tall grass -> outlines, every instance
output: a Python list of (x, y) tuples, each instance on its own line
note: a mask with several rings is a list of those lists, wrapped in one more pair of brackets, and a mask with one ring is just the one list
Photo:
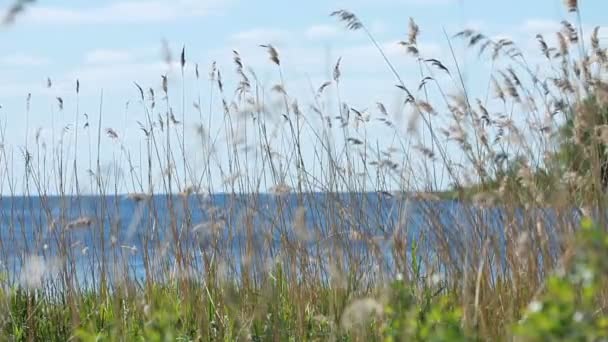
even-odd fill
[[(332, 78), (318, 87), (309, 106), (294, 98), (284, 77), (280, 51), (271, 45), (264, 45), (277, 76), (278, 84), (263, 84), (238, 52), (233, 53), (238, 83), (233, 91), (227, 89), (219, 65), (212, 63), (207, 81), (182, 49), (179, 66), (183, 86), (186, 71), (195, 73), (197, 83), (193, 108), (188, 108), (186, 95), (172, 92), (170, 74), (159, 77), (160, 91), (134, 83), (137, 105), (132, 105), (127, 118), (138, 122), (140, 132), (126, 132), (106, 126), (102, 92), (98, 112), (83, 117), (77, 105), (73, 126), (54, 121), (66, 129), (48, 145), (37, 134), (34, 145), (0, 148), (3, 214), (0, 247), (3, 268), (0, 321), (0, 334), (11, 340), (178, 340), (425, 340), (429, 339), (538, 340), (556, 336), (535, 313), (557, 286), (571, 290), (574, 297), (589, 295), (582, 284), (571, 288), (558, 277), (577, 265), (605, 271), (592, 253), (581, 265), (576, 257), (590, 252), (575, 242), (581, 211), (604, 230), (608, 86), (605, 79), (608, 62), (595, 30), (586, 46), (581, 24), (564, 21), (555, 48), (537, 36), (544, 62), (533, 66), (515, 43), (507, 39), (495, 40), (471, 29), (445, 39), (453, 56), (425, 56), (418, 46), (419, 27), (410, 19), (408, 39), (400, 43), (420, 69), (420, 84), (408, 85), (357, 15), (344, 10), (331, 14), (353, 31), (363, 31), (387, 64), (411, 114), (405, 126), (380, 102), (374, 111), (361, 111), (342, 101), (342, 59), (335, 63)], [(460, 38), (492, 65), (490, 86), (484, 94), (468, 90), (451, 44)], [(606, 317), (606, 284), (594, 279), (592, 297), (575, 304), (592, 311), (589, 317)], [(88, 140), (88, 180), (80, 175), (76, 150)], [(187, 154), (186, 141), (200, 141), (201, 167)], [(129, 150), (123, 138), (141, 133), (141, 150)], [(63, 112), (63, 101), (78, 101), (80, 81), (73, 96), (52, 104), (55, 114)], [(391, 134), (391, 140), (370, 135), (375, 124)], [(102, 166), (102, 149), (112, 150), (111, 167)], [(223, 111), (221, 122), (213, 112), (219, 102)], [(526, 330), (528, 316), (541, 322)], [(190, 138), (188, 128), (195, 123), (197, 138)], [(333, 107), (328, 105), (329, 88), (334, 90)], [(578, 14), (578, 3), (569, 1), (569, 9)], [(181, 111), (181, 121), (176, 118), (175, 101)], [(9, 126), (0, 126), (0, 141)], [(23, 176), (24, 191), (16, 187)], [(90, 194), (82, 190), (88, 182)]]

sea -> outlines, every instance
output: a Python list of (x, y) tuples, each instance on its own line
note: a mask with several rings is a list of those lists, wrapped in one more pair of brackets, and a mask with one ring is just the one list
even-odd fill
[[(190, 274), (203, 273), (210, 263), (224, 265), (226, 274), (238, 277), (243, 266), (255, 262), (267, 265), (286, 262), (286, 252), (302, 247), (310, 253), (297, 253), (314, 259), (309, 264), (326, 267), (333, 254), (341, 253), (347, 262), (362, 262), (356, 255), (365, 255), (370, 268), (382, 268), (385, 273), (398, 272), (398, 258), (409, 260), (425, 260), (424, 268), (442, 264), (439, 255), (448, 255), (451, 260), (464, 266), (472, 260), (471, 256), (491, 243), (498, 269), (506, 263), (505, 250), (508, 238), (514, 236), (539, 236), (538, 229), (543, 229), (548, 242), (559, 254), (560, 238), (556, 227), (576, 226), (577, 215), (558, 216), (551, 208), (520, 209), (510, 212), (498, 206), (481, 206), (449, 200), (425, 199), (415, 195), (380, 192), (350, 193), (319, 193), (297, 194), (240, 194), (131, 196), (127, 195), (98, 196), (0, 197), (0, 280), (9, 285), (39, 286), (45, 281), (73, 275), (76, 282), (83, 286), (94, 286), (102, 272), (112, 278), (128, 278), (141, 282), (151, 278), (162, 279), (185, 267)], [(187, 255), (188, 264), (177, 265), (177, 255)], [(405, 251), (406, 255), (397, 255), (396, 251)]]

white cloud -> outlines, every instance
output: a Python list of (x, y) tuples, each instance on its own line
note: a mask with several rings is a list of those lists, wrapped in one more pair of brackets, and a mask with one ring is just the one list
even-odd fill
[(125, 63), (131, 61), (133, 57), (129, 51), (113, 49), (97, 49), (87, 53), (85, 57), (85, 62), (88, 64), (104, 64)]
[(448, 5), (453, 4), (457, 2), (456, 0), (349, 0), (348, 2), (342, 1), (337, 1), (338, 3), (343, 4), (348, 4), (379, 5), (392, 5), (390, 6), (399, 5), (406, 5), (425, 6), (429, 6)]
[[(559, 44), (556, 33), (564, 30), (560, 21), (544, 19), (531, 19), (526, 21), (518, 28), (511, 30), (516, 33), (515, 38), (517, 38), (520, 47), (528, 58), (528, 63), (541, 65), (547, 62), (539, 47), (539, 43), (536, 37), (537, 34), (541, 34), (549, 47), (558, 47)], [(584, 24), (582, 28), (584, 33), (582, 40), (587, 44), (589, 44), (594, 27)], [(604, 26), (599, 32), (600, 38), (608, 32)], [(601, 43), (605, 45), (606, 39)], [(531, 57), (536, 59), (531, 59)]]
[(487, 30), (487, 25), (485, 21), (480, 19), (473, 19), (465, 22), (465, 24), (459, 29), (469, 29), (482, 32)]
[(100, 89), (104, 89), (105, 93), (113, 94), (120, 101), (128, 99), (130, 95), (123, 97), (125, 90), (133, 90), (133, 81), (137, 82), (146, 87), (153, 87), (159, 90), (161, 83), (161, 75), (169, 75), (169, 82), (172, 87), (180, 86), (178, 79), (179, 62), (175, 62), (170, 66), (161, 61), (147, 61), (139, 62), (120, 62), (112, 63), (108, 62), (96, 64), (81, 64), (51, 77), (52, 81), (52, 88), (46, 89), (46, 77), (35, 79), (11, 79), (0, 81), (0, 99), (15, 97), (25, 97), (29, 92), (38, 96), (42, 95), (59, 96), (69, 96), (74, 94), (75, 81), (79, 79), (81, 87), (81, 93), (85, 94), (91, 91), (96, 94)]
[(8, 99), (12, 97), (16, 97), (20, 99), (25, 99), (28, 93), (39, 94), (44, 94), (46, 89), (47, 88), (43, 86), (44, 82), (21, 82), (21, 83), (17, 80), (8, 82), (4, 81), (0, 83), (0, 92), (2, 95), (2, 101), (6, 101)]
[(442, 5), (453, 4), (457, 2), (456, 0), (397, 0), (397, 2), (402, 4), (423, 5)]
[(546, 19), (527, 19), (521, 27), (521, 31), (526, 34), (531, 35), (542, 34), (544, 35), (557, 32), (560, 30), (561, 26), (559, 22), (554, 20)]
[(30, 6), (23, 15), (22, 20), (30, 24), (57, 24), (61, 25), (115, 23), (131, 23), (172, 21), (177, 19), (203, 16), (228, 4), (232, 0), (177, 0), (171, 1), (149, 0), (135, 1), (125, 1), (113, 2), (104, 6), (83, 8), (54, 7)]
[[(135, 63), (130, 62), (124, 63), (111, 63), (95, 65), (88, 65), (79, 67), (69, 72), (65, 79), (80, 79), (81, 83), (85, 84), (89, 83), (98, 86), (111, 86), (120, 87), (121, 83), (128, 86), (132, 86), (133, 81), (143, 82), (143, 80), (148, 81), (155, 81), (160, 85), (160, 76), (168, 72), (170, 68), (165, 62), (157, 62)], [(173, 69), (177, 70), (177, 65), (173, 65)]]
[(269, 43), (274, 44), (281, 44), (287, 42), (291, 37), (291, 33), (285, 30), (270, 28), (256, 28), (250, 30), (239, 32), (235, 34), (231, 37), (234, 42), (241, 44), (265, 44)]
[(389, 28), (385, 22), (381, 20), (375, 20), (370, 23), (369, 27), (372, 34), (375, 35), (383, 34), (389, 31)]
[(313, 40), (324, 40), (334, 38), (340, 34), (342, 30), (332, 25), (328, 25), (322, 24), (320, 25), (314, 25), (310, 27), (305, 31), (305, 35), (308, 39)]
[(6, 56), (0, 57), (0, 65), (7, 66), (17, 67), (18, 66), (28, 66), (30, 67), (47, 65), (51, 62), (48, 58), (40, 56), (33, 55), (22, 53), (16, 53)]
[[(416, 45), (421, 55), (426, 58), (438, 58), (442, 56), (442, 50), (440, 44), (432, 43), (420, 42)], [(387, 56), (395, 58), (399, 58), (406, 57), (406, 49), (396, 41), (389, 41), (391, 42), (386, 42), (381, 45)], [(377, 55), (377, 51), (373, 50)], [(369, 48), (372, 49), (371, 45)]]

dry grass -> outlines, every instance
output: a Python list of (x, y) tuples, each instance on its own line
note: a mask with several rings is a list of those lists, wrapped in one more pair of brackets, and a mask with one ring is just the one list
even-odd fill
[[(213, 62), (206, 86), (197, 66), (190, 71), (184, 46), (180, 56), (181, 75), (195, 71), (199, 89), (208, 90), (207, 111), (199, 93), (191, 110), (183, 96), (181, 121), (176, 119), (168, 74), (160, 78), (162, 94), (135, 84), (140, 114), (133, 115), (141, 130), (141, 151), (129, 151), (122, 142), (122, 135), (136, 133), (103, 126), (103, 94), (97, 118), (91, 115), (82, 126), (76, 113), (73, 142), (79, 144), (88, 137), (89, 179), (81, 179), (64, 137), (49, 147), (38, 139), (23, 151), (23, 161), (13, 160), (11, 147), (2, 145), (0, 178), (11, 196), (21, 192), (12, 185), (20, 174), (25, 177), (24, 198), (4, 197), (1, 255), (5, 274), (1, 295), (0, 332), (15, 340), (62, 339), (77, 335), (82, 341), (103, 335), (175, 339), (178, 335), (200, 340), (267, 339), (273, 340), (382, 339), (390, 329), (418, 332), (408, 337), (424, 339), (417, 327), (393, 327), (384, 319), (394, 313), (395, 296), (430, 315), (442, 313), (447, 326), (484, 340), (509, 340), (529, 303), (543, 292), (548, 275), (567, 266), (571, 258), (579, 208), (605, 228), (606, 142), (607, 109), (606, 54), (594, 30), (587, 50), (577, 25), (565, 21), (555, 48), (538, 35), (539, 46), (546, 59), (537, 69), (510, 39), (494, 41), (480, 32), (466, 30), (446, 40), (463, 39), (494, 65), (489, 93), (475, 94), (465, 87), (456, 57), (441, 60), (418, 50), (419, 26), (411, 19), (407, 41), (400, 43), (420, 67), (420, 83), (407, 85), (357, 15), (344, 10), (331, 13), (351, 30), (363, 30), (382, 56), (402, 92), (411, 117), (404, 130), (382, 102), (377, 104), (377, 112), (361, 111), (341, 101), (341, 58), (335, 63), (333, 78), (319, 86), (309, 107), (291, 95), (283, 76), (280, 52), (271, 45), (263, 45), (276, 69), (278, 84), (262, 85), (238, 52), (233, 55), (239, 81), (234, 92), (226, 90), (219, 67)], [(196, 125), (204, 167), (198, 167), (186, 153), (187, 125)], [(376, 124), (392, 134), (393, 142), (366, 134)], [(102, 168), (101, 148), (114, 150), (111, 168)], [(223, 111), (222, 121), (212, 123), (213, 104), (220, 104)], [(325, 100), (330, 86), (335, 90), (337, 105), (331, 109)], [(404, 322), (428, 323), (425, 318), (406, 312)], [(599, 313), (608, 305), (603, 288), (596, 304)], [(222, 180), (221, 197), (210, 192), (219, 174)], [(453, 201), (440, 199), (444, 184), (449, 184)], [(78, 97), (80, 82), (74, 99), (57, 99), (57, 110)], [(567, 1), (568, 10), (579, 13), (577, 1)], [(97, 201), (82, 194), (86, 183)], [(126, 185), (129, 195), (118, 193)], [(571, 122), (572, 132), (563, 131)]]

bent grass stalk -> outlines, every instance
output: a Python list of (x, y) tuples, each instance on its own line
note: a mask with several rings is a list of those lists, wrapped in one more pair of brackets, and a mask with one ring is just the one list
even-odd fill
[[(374, 110), (362, 111), (344, 102), (340, 64), (352, 56), (344, 56), (335, 65), (333, 78), (314, 91), (312, 105), (305, 106), (288, 89), (278, 49), (264, 45), (276, 70), (274, 85), (262, 83), (235, 51), (238, 84), (232, 97), (215, 62), (207, 85), (199, 81), (198, 63), (195, 68), (197, 87), (194, 109), (187, 109), (185, 47), (181, 55), (181, 123), (174, 119), (169, 74), (161, 76), (163, 109), (158, 109), (154, 88), (146, 91), (136, 82), (133, 91), (141, 106), (124, 117), (138, 124), (143, 151), (130, 151), (122, 139), (133, 133), (104, 126), (104, 96), (101, 92), (97, 120), (80, 127), (79, 81), (75, 98), (62, 98), (52, 124), (60, 128), (63, 106), (75, 101), (74, 146), (68, 147), (53, 133), (50, 147), (37, 135), (35, 145), (25, 141), (24, 169), (15, 164), (15, 148), (5, 143), (6, 122), (0, 126), (0, 182), (10, 197), (2, 197), (2, 258), (0, 334), (14, 340), (178, 339), (209, 340), (394, 340), (457, 339), (507, 340), (530, 332), (524, 329), (544, 305), (553, 305), (542, 294), (555, 292), (554, 283), (569, 291), (586, 286), (584, 282), (572, 287), (559, 275), (569, 273), (581, 255), (573, 206), (581, 207), (604, 228), (605, 135), (600, 127), (608, 124), (605, 77), (606, 53), (595, 38), (589, 51), (582, 47), (580, 60), (569, 53), (580, 44), (570, 39), (553, 48), (540, 44), (548, 59), (535, 70), (511, 40), (496, 41), (470, 29), (445, 40), (460, 39), (492, 60), (492, 90), (466, 89), (455, 53), (451, 52), (453, 67), (420, 51), (418, 27), (412, 19), (408, 39), (400, 45), (414, 58), (421, 81), (413, 93), (366, 26), (350, 11), (333, 13), (352, 30), (362, 30), (380, 54), (406, 97), (406, 105), (424, 125), (411, 124), (411, 132), (398, 126), (399, 118), (379, 102)], [(597, 286), (592, 298), (573, 304), (572, 322), (595, 324), (600, 337), (606, 299), (605, 287)], [(90, 194), (82, 192), (78, 165), (79, 131), (87, 129)], [(191, 110), (198, 114), (201, 165), (187, 153)], [(18, 202), (15, 170), (25, 170), (25, 203)], [(332, 87), (339, 107), (325, 105)], [(212, 193), (220, 175), (224, 180), (221, 194)], [(583, 265), (604, 268), (591, 257)], [(77, 216), (70, 206), (72, 195), (78, 202)], [(91, 129), (98, 130), (94, 156)], [(373, 135), (383, 131), (390, 139)], [(600, 281), (586, 273), (588, 281)]]

